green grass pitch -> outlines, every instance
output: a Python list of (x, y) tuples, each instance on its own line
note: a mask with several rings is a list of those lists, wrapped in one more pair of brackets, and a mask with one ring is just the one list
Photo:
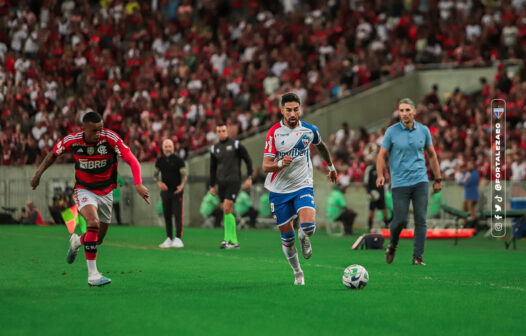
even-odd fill
[[(313, 257), (309, 260), (300, 259), (306, 278), (306, 286), (293, 286), (293, 274), (281, 251), (279, 232), (272, 230), (245, 230), (238, 233), (241, 245), (240, 250), (219, 250), (222, 230), (185, 229), (184, 237), (185, 249), (162, 250), (156, 247), (164, 239), (164, 231), (157, 227), (110, 227), (105, 243), (99, 249), (98, 269), (114, 280), (111, 285), (100, 288), (90, 288), (87, 284), (85, 260), (81, 249), (76, 263), (69, 265), (64, 261), (69, 239), (65, 227), (42, 227), (0, 226), (0, 335), (342, 335), (526, 335), (526, 243), (519, 241), (517, 250), (505, 250), (503, 242), (478, 236), (468, 240), (461, 240), (456, 248), (451, 240), (428, 240), (424, 260), (429, 264), (424, 267), (411, 265), (412, 240), (402, 240), (393, 265), (385, 264), (383, 251), (351, 251), (349, 247), (356, 237), (330, 238), (320, 229), (313, 238)], [(371, 279), (365, 289), (356, 291), (347, 290), (340, 281), (344, 267), (355, 263), (366, 266)]]

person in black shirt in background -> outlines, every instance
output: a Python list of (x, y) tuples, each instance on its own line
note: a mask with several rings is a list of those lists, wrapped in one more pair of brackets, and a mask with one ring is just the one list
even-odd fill
[[(169, 139), (165, 139), (162, 144), (162, 156), (155, 162), (154, 179), (161, 190), (161, 195), (166, 228), (167, 239), (158, 247), (165, 248), (173, 247), (181, 249), (184, 245), (181, 239), (183, 231), (183, 192), (184, 186), (187, 180), (187, 174), (184, 161), (174, 153), (174, 143)], [(176, 236), (174, 239), (172, 219), (175, 215)], [(159, 179), (159, 172), (161, 175), (161, 179)]]
[(390, 219), (388, 219), (385, 200), (385, 192), (383, 186), (379, 187), (376, 186), (376, 181), (378, 176), (376, 167), (377, 153), (376, 153), (368, 158), (368, 165), (364, 173), (364, 186), (367, 192), (369, 199), (369, 209), (370, 211), (368, 221), (368, 225), (369, 231), (371, 231), (375, 212), (375, 209), (382, 211), (384, 224), (387, 229)]
[(240, 189), (242, 180), (241, 173), (241, 159), (245, 162), (247, 170), (247, 177), (244, 183), (244, 189), (250, 188), (252, 181), (251, 177), (253, 172), (252, 163), (251, 159), (245, 147), (237, 140), (229, 139), (227, 129), (226, 124), (218, 124), (216, 127), (216, 133), (220, 141), (212, 146), (210, 150), (211, 157), (210, 164), (210, 194), (215, 195), (217, 191), (223, 208), (224, 218), (224, 239), (219, 247), (223, 249), (239, 248), (239, 244), (236, 231), (236, 222), (233, 213), (233, 206), (237, 195)]

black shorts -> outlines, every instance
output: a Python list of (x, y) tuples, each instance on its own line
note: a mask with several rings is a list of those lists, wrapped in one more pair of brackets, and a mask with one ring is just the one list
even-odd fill
[(235, 201), (236, 197), (240, 190), (241, 185), (241, 181), (237, 181), (233, 182), (224, 182), (218, 183), (218, 193), (221, 204), (225, 199)]
[(380, 193), (380, 195), (379, 199), (375, 201), (371, 200), (369, 203), (369, 210), (373, 211), (373, 210), (377, 209), (381, 210), (386, 209), (385, 198), (384, 193)]

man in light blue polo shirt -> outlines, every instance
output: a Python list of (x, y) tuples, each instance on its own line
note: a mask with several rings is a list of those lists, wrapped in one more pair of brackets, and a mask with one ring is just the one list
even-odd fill
[(383, 186), (385, 182), (384, 171), (386, 159), (388, 158), (391, 178), (393, 205), (393, 219), (390, 225), (391, 236), (385, 257), (388, 264), (393, 262), (400, 234), (408, 219), (410, 201), (412, 201), (414, 213), (415, 231), (413, 259), (412, 263), (416, 265), (424, 265), (423, 256), (427, 230), (426, 225), (429, 183), (425, 159), (424, 150), (426, 151), (434, 177), (433, 189), (435, 193), (441, 190), (441, 175), (437, 156), (432, 143), (430, 132), (427, 126), (414, 121), (415, 113), (415, 105), (411, 99), (406, 98), (399, 101), (400, 122), (387, 128), (377, 161), (377, 186)]

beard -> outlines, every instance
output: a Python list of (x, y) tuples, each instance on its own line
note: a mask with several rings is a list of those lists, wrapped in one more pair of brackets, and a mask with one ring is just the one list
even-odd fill
[(298, 123), (298, 119), (292, 119), (294, 120), (289, 119), (285, 121), (287, 122), (286, 123), (291, 127), (296, 127)]

